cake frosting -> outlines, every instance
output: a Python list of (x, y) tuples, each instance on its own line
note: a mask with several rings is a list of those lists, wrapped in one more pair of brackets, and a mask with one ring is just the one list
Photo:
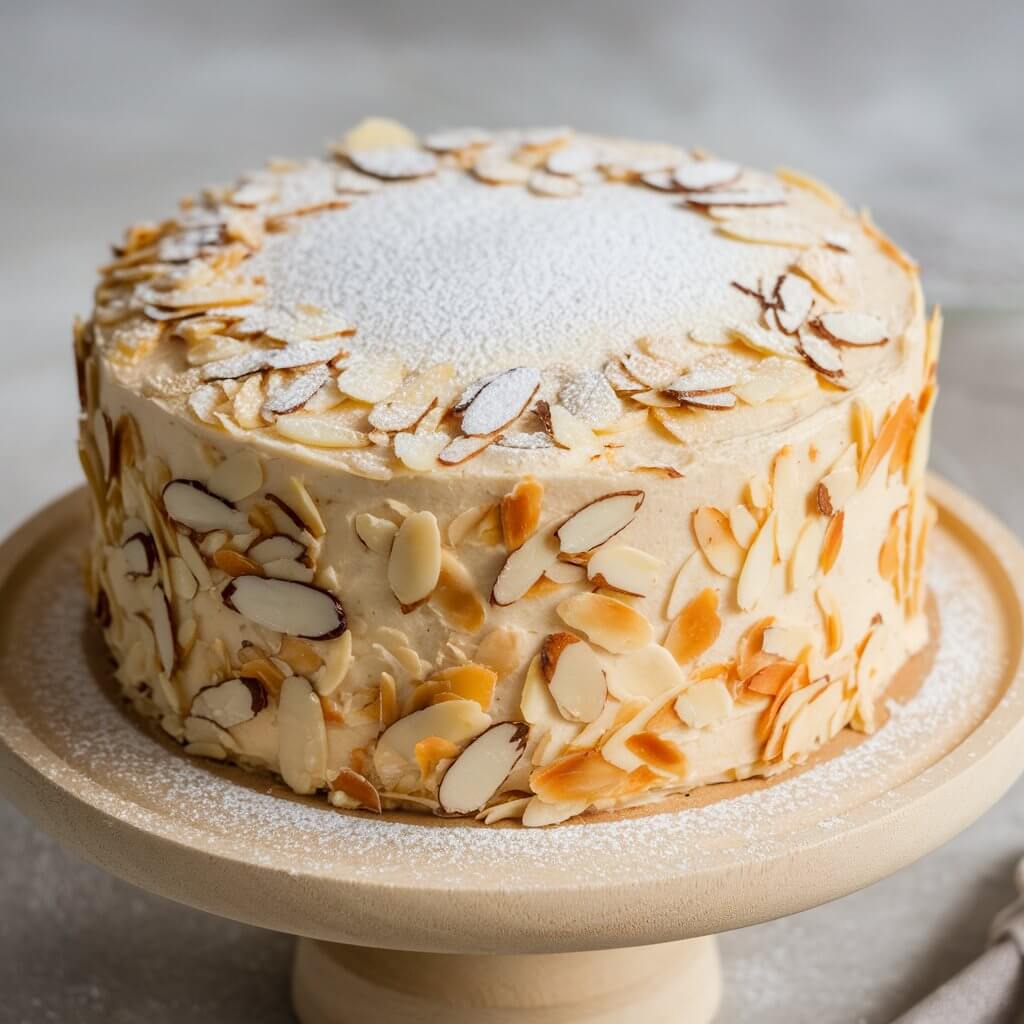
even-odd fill
[(924, 492), (941, 320), (926, 316), (916, 265), (871, 222), (798, 171), (756, 172), (699, 150), (590, 136), (560, 128), (498, 133), (464, 129), (420, 137), (391, 121), (361, 123), (320, 160), (281, 161), (185, 200), (173, 218), (130, 227), (102, 272), (92, 316), (74, 331), (81, 403), (80, 451), (95, 516), (86, 580), (127, 698), (194, 754), (276, 773), (297, 793), (324, 793), (334, 806), (373, 812), (401, 808), (542, 825), (794, 766), (847, 726), (871, 731), (887, 682), (928, 637), (921, 580), (932, 511)]

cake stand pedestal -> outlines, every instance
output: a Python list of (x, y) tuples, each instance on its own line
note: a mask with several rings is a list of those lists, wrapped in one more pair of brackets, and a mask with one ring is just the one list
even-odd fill
[(662, 811), (538, 830), (339, 812), (317, 801), (292, 796), (267, 778), (188, 757), (125, 710), (110, 677), (110, 666), (79, 585), (78, 556), (86, 535), (84, 495), (75, 491), (39, 513), (0, 547), (0, 790), (44, 829), (81, 856), (148, 890), (213, 913), (299, 936), (293, 976), (294, 1005), (302, 1024), (347, 1024), (358, 1021), (476, 1024), (642, 1021), (646, 1024), (699, 1024), (712, 1020), (722, 991), (714, 934), (797, 912), (861, 888), (912, 862), (973, 822), (1024, 770), (1024, 674), (1021, 669), (1023, 551), (1015, 538), (984, 510), (939, 479), (929, 489), (940, 510), (928, 577), (943, 630), (921, 688), (898, 689), (890, 721), (868, 740), (846, 733), (802, 771), (778, 781), (724, 785), (674, 800)]

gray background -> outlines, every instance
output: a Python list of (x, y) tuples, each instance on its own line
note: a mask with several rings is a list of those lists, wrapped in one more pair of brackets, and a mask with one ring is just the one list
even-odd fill
[[(1024, 533), (1024, 484), (1019, 447), (1024, 428), (1024, 197), (1021, 62), (1024, 16), (1019, 0), (962, 2), (536, 3), (411, 2), (407, 3), (22, 3), (0, 0), (0, 325), (8, 361), (0, 379), (4, 485), (0, 490), (0, 528), (6, 530), (76, 481), (69, 319), (87, 308), (96, 265), (125, 222), (166, 213), (178, 196), (203, 183), (226, 180), (270, 154), (312, 153), (365, 113), (389, 113), (420, 129), (477, 122), (485, 126), (554, 123), (689, 142), (769, 167), (784, 162), (822, 176), (875, 216), (923, 262), (927, 294), (949, 309), (934, 464)], [(213, 918), (138, 891), (65, 854), (5, 804), (0, 807), (0, 1022), (287, 1021), (288, 939)], [(1012, 896), (1011, 865), (1024, 850), (1024, 786), (1020, 785), (966, 834), (890, 879), (835, 904), (724, 938), (731, 987), (724, 1019), (730, 1022), (885, 1022), (974, 955), (994, 912)]]

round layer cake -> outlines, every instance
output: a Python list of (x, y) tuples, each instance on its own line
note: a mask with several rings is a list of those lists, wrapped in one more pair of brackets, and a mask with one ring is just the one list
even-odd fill
[(798, 172), (758, 173), (696, 149), (585, 136), (562, 128), (499, 133), (464, 128), (419, 138), (395, 122), (368, 120), (319, 160), (282, 161), (186, 200), (172, 219), (132, 226), (102, 271), (93, 316), (74, 335), (82, 406), (80, 450), (95, 513), (87, 582), (126, 696), (193, 754), (277, 773), (295, 793), (322, 793), (338, 808), (405, 809), (541, 825), (652, 801), (709, 784), (786, 771), (848, 726), (871, 731), (888, 681), (928, 639), (921, 581), (931, 509), (923, 492), (941, 322), (926, 316), (915, 263), (825, 186)]

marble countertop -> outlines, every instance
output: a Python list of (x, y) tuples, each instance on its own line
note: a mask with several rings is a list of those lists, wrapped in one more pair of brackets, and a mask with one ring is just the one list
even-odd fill
[[(198, 183), (227, 179), (271, 152), (312, 152), (365, 112), (389, 112), (421, 128), (455, 123), (571, 123), (604, 131), (684, 139), (761, 164), (788, 163), (821, 175), (859, 202), (869, 200), (877, 216), (924, 264), (927, 294), (948, 307), (933, 466), (1024, 534), (1024, 479), (1018, 447), (1024, 431), (1024, 133), (1019, 131), (1019, 43), (1024, 17), (1017, 2), (808, 3), (685, 5), (665, 2), (475, 5), (468, 0), (376, 4), (231, 2), (51, 4), (5, 8), (0, 29), (0, 189), (5, 199), (0, 262), (0, 324), (11, 359), (0, 379), (0, 426), (6, 437), (0, 523), (3, 533), (78, 480), (68, 331), (71, 316), (87, 307), (94, 268), (122, 223), (159, 213)], [(0, 806), (0, 1022), (287, 1022), (290, 939), (190, 910), (133, 888), (66, 854), (7, 804)], [(729, 992), (723, 1022), (884, 1024), (977, 953), (994, 912), (1012, 898), (1011, 865), (1024, 851), (1024, 782), (960, 837), (884, 882), (830, 905), (723, 937)]]

